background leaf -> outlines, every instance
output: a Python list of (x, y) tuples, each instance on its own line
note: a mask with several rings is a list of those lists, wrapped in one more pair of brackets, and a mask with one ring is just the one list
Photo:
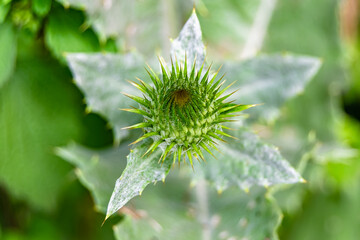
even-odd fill
[(165, 178), (170, 169), (171, 161), (165, 161), (159, 164), (159, 160), (162, 153), (161, 149), (157, 148), (154, 152), (147, 156), (143, 156), (150, 146), (151, 142), (150, 139), (134, 147), (130, 152), (127, 158), (127, 164), (125, 169), (118, 180), (117, 180), (110, 200), (108, 206), (106, 216), (108, 217), (125, 205), (129, 200), (136, 196), (141, 194), (145, 187), (150, 183), (160, 181), (160, 180), (165, 181)]
[(229, 81), (236, 81), (231, 90), (239, 90), (233, 95), (233, 99), (242, 104), (263, 104), (263, 105), (247, 110), (252, 120), (261, 118), (271, 122), (280, 115), (280, 109), (286, 101), (304, 91), (306, 85), (318, 71), (321, 64), (320, 60), (316, 58), (302, 56), (284, 55), (277, 55), (262, 55), (246, 61), (238, 62), (228, 62), (224, 64), (220, 72), (226, 74), (225, 77)]
[[(352, 239), (356, 239), (359, 233), (359, 229), (353, 227), (353, 223), (359, 221), (358, 215), (354, 213), (359, 211), (359, 192), (355, 192), (352, 194), (330, 195), (326, 196), (320, 194), (316, 194), (309, 199), (310, 200), (302, 214), (303, 215), (296, 218), (296, 227), (293, 225), (289, 226), (286, 236), (289, 239), (304, 239), (315, 240), (326, 236), (329, 239), (337, 239), (341, 238)], [(323, 215), (325, 211), (330, 215)]]
[[(115, 226), (115, 235), (118, 240), (137, 239), (175, 239), (179, 240), (186, 239), (241, 239), (245, 238), (257, 240), (270, 239), (277, 239), (275, 232), (276, 227), (279, 223), (279, 213), (277, 208), (272, 201), (264, 196), (264, 191), (258, 189), (250, 194), (246, 194), (233, 188), (222, 195), (218, 195), (215, 191), (208, 191), (206, 184), (192, 188), (188, 188), (188, 180), (181, 171), (180, 174), (176, 173), (170, 175), (165, 183), (156, 186), (147, 191), (139, 198), (133, 200), (132, 203), (125, 213), (130, 214), (126, 216), (124, 225), (121, 223)], [(141, 228), (144, 232), (135, 230)]]
[(208, 59), (216, 60), (217, 59), (239, 59), (250, 32), (261, 1), (257, 0), (250, 1), (244, 0), (230, 0), (214, 1), (205, 0), (197, 2), (196, 8), (201, 25), (203, 36), (205, 40)]
[(92, 193), (97, 210), (105, 213), (111, 194), (113, 190), (115, 181), (124, 169), (126, 165), (126, 161), (125, 156), (130, 152), (126, 143), (117, 148), (111, 148), (103, 150), (93, 150), (77, 144), (73, 143), (65, 147), (59, 148), (56, 150), (57, 155), (61, 157), (76, 166), (75, 173), (85, 187)]
[(52, 0), (33, 0), (32, 3), (32, 8), (35, 13), (40, 16), (44, 16), (48, 14), (51, 8)]
[(3, 23), (4, 22), (7, 15), (10, 9), (11, 3), (10, 5), (11, 0), (10, 2), (8, 1), (1, 1), (0, 4), (0, 23)]
[(17, 41), (15, 32), (11, 24), (7, 23), (0, 23), (0, 77), (0, 87), (3, 85), (6, 80), (8, 80), (11, 75), (13, 71), (15, 66), (16, 54)]
[(71, 139), (81, 139), (81, 134), (84, 129), (81, 121), (83, 116), (82, 112), (80, 95), (71, 83), (70, 73), (61, 67), (35, 44), (25, 42), (26, 37), (22, 36), (20, 45), (24, 49), (17, 60), (17, 65), (14, 73), (0, 91), (0, 181), (15, 196), (19, 199), (24, 199), (35, 208), (49, 210), (54, 208), (61, 189), (68, 180), (66, 176), (70, 169), (68, 164), (53, 155), (53, 147), (67, 143)]
[[(315, 131), (317, 138), (323, 142), (327, 141), (333, 142), (336, 138), (334, 133), (336, 118), (338, 98), (341, 90), (346, 82), (346, 75), (341, 64), (344, 54), (341, 50), (343, 48), (339, 39), (339, 26), (337, 14), (339, 7), (337, 1), (318, 0), (316, 3), (310, 0), (305, 0), (300, 2), (281, 0), (278, 3), (269, 27), (269, 33), (265, 40), (264, 47), (264, 51), (271, 53), (287, 51), (317, 56), (323, 59), (323, 65), (314, 80), (310, 82), (305, 92), (287, 103), (286, 112), (282, 121), (287, 124), (295, 126), (304, 139), (310, 131)], [(302, 35), (305, 41), (299, 41), (299, 31)], [(320, 13), (317, 9), (323, 9)], [(297, 9), (297, 11), (292, 11), (292, 9)]]
[(154, 231), (156, 231), (146, 219), (134, 219), (130, 216), (125, 216), (123, 220), (118, 224), (114, 226), (114, 234), (116, 239), (119, 240), (141, 240), (152, 239), (153, 235), (154, 235)]
[(266, 187), (277, 184), (286, 184), (295, 183), (303, 181), (301, 177), (289, 164), (281, 155), (275, 147), (265, 143), (257, 136), (244, 128), (240, 128), (234, 135), (239, 140), (232, 140), (227, 143), (222, 143), (218, 145), (221, 152), (214, 152), (216, 159), (209, 154), (206, 154), (207, 163), (199, 165), (204, 176), (196, 173), (195, 178), (204, 177), (214, 185), (219, 192), (221, 192), (231, 186), (237, 186), (247, 191), (252, 186), (257, 185)]
[(67, 7), (71, 6), (77, 9), (83, 9), (87, 16), (87, 24), (93, 26), (101, 41), (103, 42), (110, 37), (115, 38), (119, 48), (127, 51), (127, 50), (136, 48), (146, 56), (153, 56), (155, 49), (160, 47), (168, 41), (169, 33), (166, 32), (172, 29), (167, 27), (165, 22), (167, 20), (164, 15), (161, 1), (153, 0), (138, 1), (140, 0), (130, 1), (120, 0), (114, 1), (90, 0), (60, 0), (58, 1)]
[(96, 35), (91, 29), (83, 30), (81, 28), (82, 23), (83, 25), (84, 18), (81, 12), (70, 9), (64, 9), (57, 4), (54, 8), (48, 19), (48, 21), (45, 27), (45, 41), (48, 48), (52, 51), (54, 55), (62, 60), (65, 53), (74, 52), (95, 52), (100, 50), (100, 45)]
[(105, 54), (98, 53), (94, 54), (88, 54), (81, 53), (77, 54), (68, 54), (66, 57), (70, 68), (74, 76), (77, 86), (83, 91), (87, 105), (89, 111), (93, 111), (100, 114), (108, 119), (110, 125), (114, 130), (115, 140), (118, 141), (128, 135), (128, 131), (120, 129), (129, 126), (138, 122), (140, 117), (128, 112), (119, 110), (122, 108), (128, 108), (132, 105), (136, 106), (136, 102), (123, 95), (122, 92), (129, 94), (138, 94), (135, 87), (130, 84), (126, 80), (134, 81), (138, 77), (146, 81), (147, 77), (146, 72), (144, 68), (145, 64), (141, 57), (130, 53), (125, 55)]
[(179, 35), (176, 39), (172, 41), (171, 48), (170, 52), (172, 57), (177, 59), (181, 62), (183, 62), (186, 55), (188, 63), (188, 69), (190, 69), (196, 58), (196, 68), (199, 69), (205, 60), (205, 56), (206, 54), (204, 45), (202, 41), (202, 35), (200, 23), (194, 10), (193, 13), (185, 24), (181, 31)]

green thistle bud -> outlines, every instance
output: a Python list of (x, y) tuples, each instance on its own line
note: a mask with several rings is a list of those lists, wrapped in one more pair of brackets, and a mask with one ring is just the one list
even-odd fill
[(164, 161), (168, 155), (173, 154), (173, 163), (187, 157), (191, 165), (193, 157), (200, 158), (205, 161), (202, 151), (204, 150), (208, 152), (212, 155), (211, 149), (217, 150), (216, 146), (216, 141), (223, 141), (222, 137), (233, 137), (223, 131), (226, 127), (222, 125), (225, 122), (232, 121), (228, 119), (236, 116), (234, 113), (244, 110), (253, 105), (240, 105), (224, 101), (233, 94), (222, 95), (230, 85), (223, 89), (220, 87), (225, 83), (224, 76), (217, 79), (218, 71), (210, 77), (211, 66), (203, 73), (204, 63), (198, 72), (194, 63), (190, 71), (188, 71), (186, 60), (183, 66), (176, 63), (171, 65), (171, 71), (160, 61), (162, 71), (162, 75), (161, 79), (151, 68), (147, 69), (149, 75), (152, 81), (153, 87), (139, 79), (139, 83), (131, 82), (136, 88), (143, 92), (143, 97), (124, 94), (140, 104), (140, 108), (128, 109), (124, 110), (143, 115), (145, 121), (126, 128), (134, 129), (141, 128), (144, 130), (144, 135), (137, 139), (134, 144), (147, 138), (153, 138), (153, 143), (145, 154), (153, 152), (156, 148), (160, 147), (164, 150), (160, 160)]

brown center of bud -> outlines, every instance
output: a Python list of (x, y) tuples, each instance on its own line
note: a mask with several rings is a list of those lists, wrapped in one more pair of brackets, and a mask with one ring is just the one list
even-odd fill
[(176, 104), (181, 107), (182, 107), (187, 103), (188, 103), (190, 99), (190, 95), (189, 92), (183, 89), (179, 90), (176, 90), (173, 94), (174, 99)]

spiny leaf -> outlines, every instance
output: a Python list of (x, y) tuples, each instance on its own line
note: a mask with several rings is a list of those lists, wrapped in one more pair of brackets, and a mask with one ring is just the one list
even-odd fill
[(165, 178), (169, 171), (172, 162), (165, 160), (162, 165), (158, 163), (158, 158), (162, 155), (162, 151), (158, 148), (150, 155), (143, 155), (150, 146), (152, 142), (151, 140), (147, 140), (140, 144), (135, 146), (128, 156), (127, 166), (121, 176), (116, 182), (115, 187), (108, 205), (106, 217), (107, 218), (126, 204), (131, 199), (136, 196), (141, 194), (145, 187), (150, 183), (165, 179)]
[(200, 168), (206, 179), (212, 183), (220, 192), (234, 185), (246, 190), (255, 185), (266, 186), (277, 184), (288, 184), (302, 182), (304, 181), (301, 176), (297, 173), (281, 155), (275, 147), (265, 143), (254, 134), (244, 128), (240, 128), (234, 135), (239, 140), (233, 140), (226, 144), (218, 144), (223, 153), (214, 152), (214, 155), (220, 160), (215, 160), (209, 157), (207, 158), (208, 164), (202, 164)]
[(319, 69), (321, 65), (321, 61), (317, 58), (305, 56), (299, 56), (287, 54), (285, 55), (276, 54), (272, 55), (261, 55), (245, 61), (239, 62), (228, 62), (224, 64), (221, 73), (226, 73), (226, 78), (232, 80), (237, 80), (235, 84), (229, 90), (239, 90), (231, 96), (239, 103), (243, 104), (254, 103), (264, 105), (248, 110), (252, 121), (259, 118), (271, 121), (275, 120), (280, 113), (280, 109), (287, 100), (301, 93), (304, 89), (307, 83), (312, 79)]
[(202, 35), (199, 21), (196, 15), (195, 10), (191, 16), (185, 24), (178, 37), (172, 42), (171, 49), (171, 56), (175, 57), (181, 61), (183, 64), (186, 56), (187, 60), (187, 65), (190, 64), (190, 66), (185, 66), (191, 70), (191, 66), (195, 60), (196, 62), (196, 69), (200, 69), (205, 59), (205, 49), (204, 45), (202, 41)]
[[(256, 189), (247, 194), (236, 189), (232, 189), (220, 195), (216, 191), (209, 189), (207, 185), (202, 183), (198, 183), (192, 188), (188, 187), (188, 179), (177, 174), (172, 178), (168, 178), (166, 184), (162, 184), (154, 187), (140, 198), (133, 199), (135, 208), (126, 209), (125, 222), (118, 223), (114, 229), (116, 239), (121, 240), (144, 240), (155, 239), (196, 240), (202, 239), (204, 232), (204, 224), (206, 224), (206, 232), (208, 239), (250, 239), (254, 240), (277, 239), (276, 229), (280, 222), (280, 212), (273, 199), (268, 197), (263, 189)], [(164, 209), (171, 209), (171, 211), (164, 211)], [(130, 212), (133, 214), (126, 214), (126, 212)]]
[[(162, 23), (163, 19), (162, 3), (157, 0), (135, 1), (118, 0), (116, 1), (90, 0), (57, 0), (67, 8), (69, 7), (82, 10), (85, 14), (87, 18), (86, 22), (90, 23), (99, 37), (101, 42), (105, 42), (107, 38), (114, 38), (120, 47), (123, 48), (125, 44), (128, 49), (136, 49), (140, 52), (148, 56), (152, 56), (155, 48), (159, 46), (162, 42), (161, 37), (163, 33)], [(132, 26), (137, 26), (138, 31), (134, 31), (128, 32), (128, 29)], [(126, 38), (131, 36), (131, 41)]]
[(129, 94), (136, 94), (137, 90), (129, 86), (127, 79), (134, 79), (138, 77), (145, 79), (146, 74), (143, 70), (144, 62), (139, 56), (130, 53), (125, 55), (105, 54), (98, 53), (94, 54), (75, 53), (77, 54), (67, 54), (66, 58), (75, 79), (77, 86), (83, 91), (87, 105), (93, 111), (100, 114), (106, 118), (114, 128), (115, 138), (118, 141), (127, 135), (129, 131), (120, 129), (122, 128), (137, 123), (140, 118), (133, 114), (117, 110), (120, 108), (127, 108), (134, 102), (120, 93), (125, 92)]

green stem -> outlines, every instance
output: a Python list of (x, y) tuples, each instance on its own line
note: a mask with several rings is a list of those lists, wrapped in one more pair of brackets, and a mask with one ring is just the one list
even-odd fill
[(240, 58), (243, 59), (250, 58), (256, 55), (258, 51), (262, 48), (263, 42), (274, 10), (278, 0), (261, 0), (260, 4), (256, 13), (253, 24), (251, 28), (246, 42), (242, 52), (241, 53)]
[(195, 191), (198, 204), (198, 209), (199, 217), (198, 217), (200, 222), (203, 226), (202, 235), (202, 240), (211, 240), (212, 230), (212, 228), (208, 209), (209, 209), (208, 193), (207, 190), (206, 181), (202, 179), (196, 184)]

